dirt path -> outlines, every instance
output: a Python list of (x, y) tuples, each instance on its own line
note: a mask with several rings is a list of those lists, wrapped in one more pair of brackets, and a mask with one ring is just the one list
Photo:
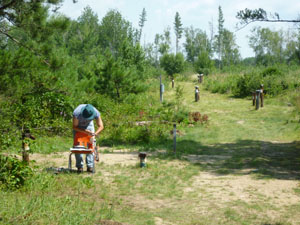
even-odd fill
[[(184, 193), (188, 194), (188, 193), (197, 191), (200, 199), (206, 198), (211, 201), (214, 200), (218, 204), (239, 200), (249, 203), (253, 203), (255, 201), (267, 201), (271, 204), (280, 207), (296, 204), (300, 201), (300, 196), (295, 193), (294, 189), (299, 188), (299, 182), (296, 180), (260, 179), (256, 179), (249, 175), (238, 176), (232, 175), (225, 175), (221, 176), (207, 172), (200, 172), (199, 175), (193, 177), (193, 181), (188, 187), (184, 189)], [(136, 165), (138, 162), (138, 158), (137, 153), (121, 152), (110, 153), (100, 154), (100, 162), (96, 166), (100, 163), (105, 165), (120, 165), (125, 166)], [(31, 155), (31, 160), (35, 160), (38, 165), (42, 165), (44, 167), (59, 167), (67, 168), (68, 164), (68, 160), (69, 152), (62, 152), (64, 153), (47, 154), (49, 155), (41, 154), (35, 154)], [(158, 203), (155, 200), (146, 205), (149, 207), (156, 207)], [(191, 156), (187, 156), (192, 163), (195, 162), (192, 154)], [(73, 156), (73, 169), (74, 167), (75, 160)], [(110, 176), (106, 173), (103, 173), (103, 176)], [(170, 162), (173, 164), (177, 162)]]
[[(34, 154), (30, 155), (30, 159), (36, 161), (37, 165), (42, 165), (46, 167), (61, 167), (68, 168), (69, 152), (58, 152), (60, 153), (48, 154)], [(101, 154), (100, 152), (100, 159), (98, 163), (96, 165), (100, 163), (111, 165), (119, 164), (124, 166), (131, 165), (135, 165), (138, 161), (138, 154), (136, 153), (120, 152), (115, 152), (113, 153), (109, 153)], [(75, 165), (75, 158), (76, 157), (72, 156), (72, 166), (74, 169)]]

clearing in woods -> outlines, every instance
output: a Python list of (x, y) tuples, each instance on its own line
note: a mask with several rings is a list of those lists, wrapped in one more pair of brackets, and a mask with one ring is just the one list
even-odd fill
[[(270, 99), (265, 99), (265, 106), (257, 111), (253, 108), (251, 100), (233, 98), (227, 95), (212, 94), (206, 91), (200, 86), (200, 102), (194, 102), (194, 91), (195, 82), (182, 82), (174, 84), (183, 87), (182, 106), (189, 108), (191, 112), (199, 112), (208, 115), (209, 120), (208, 124), (182, 128), (178, 126), (181, 133), (177, 140), (177, 152), (181, 153), (179, 158), (173, 158), (163, 152), (171, 151), (171, 137), (169, 146), (156, 152), (151, 152), (148, 158), (147, 167), (142, 169), (138, 167), (137, 151), (131, 149), (101, 148), (100, 162), (96, 164), (96, 175), (85, 174), (58, 175), (64, 182), (80, 178), (85, 179), (92, 178), (91, 185), (84, 184), (94, 190), (83, 192), (81, 197), (88, 204), (102, 204), (101, 199), (111, 205), (111, 214), (96, 221), (92, 220), (92, 224), (229, 224), (259, 224), (263, 225), (272, 224), (300, 224), (300, 163), (299, 124), (290, 120), (293, 108), (288, 106), (287, 102)], [(30, 156), (41, 169), (53, 167), (68, 167), (68, 155), (67, 151), (48, 154), (34, 154)], [(174, 98), (175, 89), (170, 88), (165, 94), (165, 100)], [(53, 225), (54, 217), (50, 212), (48, 217), (52, 218), (49, 223)], [(61, 199), (69, 193), (59, 193)], [(89, 195), (89, 199), (84, 197), (84, 193)], [(100, 209), (95, 215), (102, 214)], [(92, 206), (91, 211), (97, 208)]]

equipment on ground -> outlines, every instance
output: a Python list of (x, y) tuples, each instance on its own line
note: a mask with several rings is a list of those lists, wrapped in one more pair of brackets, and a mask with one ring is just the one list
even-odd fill
[(99, 162), (99, 150), (97, 145), (96, 147), (96, 141), (95, 137), (82, 132), (76, 132), (75, 134), (73, 146), (70, 150), (69, 161), (69, 166), (68, 168), (71, 172), (72, 168), (72, 154), (93, 154), (93, 163), (92, 172), (95, 173), (95, 161)]

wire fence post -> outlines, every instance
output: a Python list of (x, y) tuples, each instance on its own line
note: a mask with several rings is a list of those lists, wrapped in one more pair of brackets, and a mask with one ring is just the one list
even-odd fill
[(163, 98), (164, 86), (162, 83), (162, 77), (160, 74), (160, 102), (163, 102)]
[(256, 90), (256, 110), (260, 109), (259, 108), (259, 106), (260, 102), (259, 104), (260, 98), (260, 90)]
[(173, 127), (173, 149), (175, 155), (176, 153), (176, 125), (174, 122)]
[(198, 102), (199, 100), (199, 87), (197, 86), (195, 86), (195, 102)]

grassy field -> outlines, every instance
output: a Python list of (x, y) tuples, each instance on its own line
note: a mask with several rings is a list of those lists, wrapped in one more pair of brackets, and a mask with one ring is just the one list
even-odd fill
[[(128, 148), (103, 148), (94, 176), (90, 174), (62, 173), (56, 175), (44, 170), (53, 167), (67, 167), (68, 155), (66, 151), (73, 140), (60, 137), (39, 140), (37, 144), (38, 154), (33, 155), (36, 173), (20, 191), (1, 191), (0, 224), (158, 224), (229, 224), (254, 224), (267, 225), (300, 224), (300, 125), (293, 116), (293, 109), (284, 98), (265, 99), (265, 107), (255, 110), (250, 99), (233, 98), (229, 95), (212, 94), (206, 91), (200, 86), (200, 102), (194, 102), (194, 91), (195, 81), (175, 83), (183, 88), (183, 99), (180, 105), (190, 111), (208, 115), (208, 124), (191, 126), (178, 126), (180, 133), (177, 139), (177, 156), (172, 155), (173, 148), (171, 135), (169, 141), (163, 145), (153, 146), (146, 168), (139, 168), (136, 149)], [(168, 88), (163, 98), (167, 101), (174, 99), (175, 89)]]

